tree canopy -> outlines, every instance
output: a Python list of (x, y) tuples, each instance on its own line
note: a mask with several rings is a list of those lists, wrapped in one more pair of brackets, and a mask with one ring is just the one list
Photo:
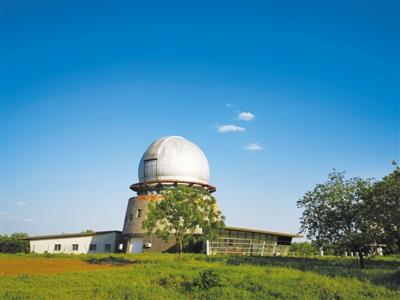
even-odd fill
[[(166, 241), (170, 240), (171, 234), (175, 236), (177, 244), (179, 248), (179, 257), (181, 258), (184, 247), (190, 241), (200, 237), (202, 240), (215, 238), (216, 230), (224, 226), (224, 218), (217, 207), (216, 200), (205, 188), (181, 185), (175, 187), (163, 190), (162, 193), (163, 199), (149, 203), (149, 210), (146, 219), (143, 223), (143, 227), (149, 234), (154, 233), (160, 238)], [(201, 236), (196, 234), (201, 232)]]
[(373, 205), (373, 212), (371, 215), (372, 219), (376, 222), (377, 226), (382, 229), (381, 234), (381, 242), (386, 245), (386, 251), (392, 253), (400, 253), (400, 169), (397, 167), (394, 171), (373, 185), (370, 191), (367, 195), (367, 201)]
[(345, 179), (344, 172), (333, 171), (329, 175), (329, 179), (326, 183), (317, 185), (313, 190), (306, 193), (297, 203), (298, 207), (304, 209), (301, 219), (301, 231), (306, 234), (307, 238), (313, 241), (317, 246), (332, 245), (340, 249), (358, 253), (360, 260), (360, 266), (364, 268), (364, 253), (368, 252), (372, 245), (378, 242), (381, 229), (370, 215), (373, 213), (373, 207), (371, 201), (365, 201), (367, 194), (371, 187), (371, 181), (358, 178)]
[(25, 233), (17, 232), (7, 236), (9, 235), (0, 235), (0, 253), (18, 253), (22, 252), (27, 253), (29, 252), (29, 241), (22, 238), (27, 238), (29, 236)]

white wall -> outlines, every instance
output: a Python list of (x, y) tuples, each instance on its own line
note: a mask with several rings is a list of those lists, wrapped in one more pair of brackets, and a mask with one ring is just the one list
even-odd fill
[(143, 238), (131, 238), (129, 244), (129, 253), (141, 253), (143, 252), (143, 248), (144, 242)]
[[(83, 253), (105, 253), (105, 244), (111, 244), (111, 251), (107, 252), (115, 252), (118, 245), (116, 245), (116, 232), (113, 233), (97, 234), (90, 236), (68, 237), (63, 237), (48, 239), (44, 239), (30, 240), (30, 251), (36, 253), (42, 253), (46, 252), (51, 253), (74, 253), (78, 254)], [(96, 244), (96, 251), (89, 251), (90, 244)], [(55, 251), (55, 244), (61, 244), (61, 251)], [(73, 252), (72, 248), (72, 244), (78, 244), (78, 250)]]

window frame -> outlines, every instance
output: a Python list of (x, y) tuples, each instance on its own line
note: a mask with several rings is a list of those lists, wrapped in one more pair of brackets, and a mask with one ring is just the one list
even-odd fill
[(107, 252), (111, 252), (112, 250), (112, 244), (110, 243), (106, 243), (104, 246), (104, 251)]

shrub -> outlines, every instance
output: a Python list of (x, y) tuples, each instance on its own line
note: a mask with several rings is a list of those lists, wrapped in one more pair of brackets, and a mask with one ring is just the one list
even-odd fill
[(221, 280), (217, 273), (213, 270), (207, 270), (205, 271), (200, 273), (200, 276), (194, 282), (194, 287), (200, 290), (208, 290), (215, 287), (219, 287), (222, 286)]
[(319, 249), (314, 245), (310, 243), (306, 242), (301, 242), (303, 243), (292, 243), (290, 247), (290, 253), (292, 253), (296, 256), (311, 256), (318, 255), (319, 253)]
[(7, 235), (0, 236), (0, 252), (3, 253), (21, 253), (19, 252), (29, 253), (29, 242), (30, 241), (21, 239), (27, 237), (27, 234), (23, 233), (14, 233), (9, 236)]

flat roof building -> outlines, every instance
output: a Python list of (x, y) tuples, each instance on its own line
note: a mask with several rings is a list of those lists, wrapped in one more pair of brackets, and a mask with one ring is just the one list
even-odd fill
[(121, 237), (121, 231), (101, 231), (97, 232), (88, 232), (67, 234), (55, 235), (33, 236), (28, 238), (30, 241), (30, 251), (36, 253), (52, 253), (75, 254), (100, 253), (113, 253), (118, 251), (118, 246), (122, 251), (122, 245), (120, 241)]

